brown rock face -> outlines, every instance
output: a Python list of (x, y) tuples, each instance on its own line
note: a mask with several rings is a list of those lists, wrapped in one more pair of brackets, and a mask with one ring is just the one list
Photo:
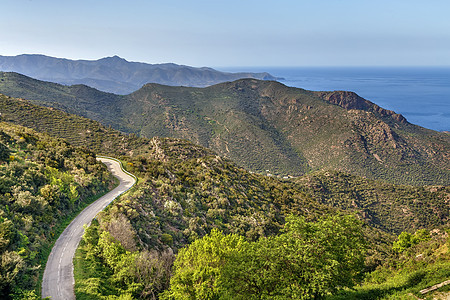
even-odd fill
[(373, 103), (357, 95), (356, 93), (347, 91), (335, 91), (331, 92), (312, 92), (317, 96), (324, 100), (339, 106), (348, 110), (353, 109), (362, 110), (372, 112), (377, 114), (382, 117), (390, 117), (395, 121), (403, 124), (407, 122), (406, 118), (400, 114), (398, 114), (393, 111), (384, 109)]

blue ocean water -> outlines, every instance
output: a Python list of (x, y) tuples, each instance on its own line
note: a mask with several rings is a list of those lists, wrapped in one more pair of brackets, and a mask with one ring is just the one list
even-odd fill
[(320, 91), (343, 90), (352, 91), (384, 108), (392, 110), (405, 116), (409, 122), (427, 128), (439, 131), (450, 131), (450, 67), (370, 67), (311, 67), (297, 68), (251, 67), (249, 68), (223, 68), (219, 70), (234, 72), (240, 71), (263, 72), (268, 72), (274, 76), (285, 78), (279, 81), (288, 86)]

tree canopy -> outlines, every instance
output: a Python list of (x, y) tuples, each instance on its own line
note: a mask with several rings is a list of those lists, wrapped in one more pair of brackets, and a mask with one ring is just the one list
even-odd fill
[(174, 264), (174, 269), (175, 273), (171, 279), (171, 289), (164, 294), (163, 299), (223, 299), (225, 281), (229, 279), (224, 277), (224, 266), (231, 258), (244, 249), (247, 244), (242, 236), (234, 234), (225, 235), (217, 229), (213, 229), (211, 233), (195, 241), (186, 248), (181, 249)]
[(242, 237), (235, 235), (225, 235), (215, 230), (180, 251), (174, 264), (174, 272), (169, 290), (164, 294), (163, 299), (316, 299), (345, 287), (352, 287), (356, 282), (364, 264), (365, 245), (360, 223), (354, 216), (336, 216), (324, 217), (315, 222), (309, 222), (301, 217), (289, 216), (281, 234), (271, 237), (262, 237), (254, 242), (245, 242)]

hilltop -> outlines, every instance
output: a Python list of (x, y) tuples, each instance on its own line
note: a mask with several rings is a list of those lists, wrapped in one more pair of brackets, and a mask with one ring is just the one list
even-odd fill
[(278, 82), (247, 79), (224, 83), (204, 88), (174, 87), (155, 84), (148, 84), (132, 94), (121, 96), (103, 92), (81, 85), (68, 87), (36, 80), (16, 73), (0, 73), (0, 92), (12, 96), (30, 99), (35, 103), (50, 106), (93, 119), (126, 133), (133, 133), (139, 136), (150, 138), (155, 136), (181, 138), (212, 149), (220, 155), (230, 159), (251, 171), (283, 176), (298, 176), (315, 170), (328, 169), (338, 170), (373, 179), (379, 179), (395, 183), (425, 185), (438, 184), (447, 185), (450, 181), (449, 161), (450, 145), (450, 135), (426, 129), (409, 123), (403, 116), (382, 108), (350, 92), (313, 92), (297, 88), (288, 87)]
[(174, 86), (207, 86), (227, 81), (231, 81), (241, 78), (252, 78), (268, 80), (277, 79), (268, 73), (235, 73), (221, 72), (208, 67), (198, 68), (170, 63), (160, 64), (150, 64), (138, 62), (130, 62), (117, 56), (107, 57), (97, 60), (74, 60), (38, 55), (23, 54), (16, 56), (0, 56), (0, 70), (4, 71), (21, 73), (34, 78), (58, 83), (66, 85), (83, 84), (108, 92), (120, 94), (127, 94), (137, 90), (147, 83), (157, 83)]

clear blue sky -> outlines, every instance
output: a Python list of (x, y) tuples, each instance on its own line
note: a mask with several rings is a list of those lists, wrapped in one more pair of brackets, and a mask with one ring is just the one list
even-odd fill
[(151, 63), (171, 62), (195, 66), (323, 66), (426, 65), (450, 66), (450, 1), (444, 0), (274, 0), (157, 0), (1, 0), (0, 55), (39, 54), (75, 59), (96, 59), (107, 56), (118, 55), (131, 61), (141, 61)]

